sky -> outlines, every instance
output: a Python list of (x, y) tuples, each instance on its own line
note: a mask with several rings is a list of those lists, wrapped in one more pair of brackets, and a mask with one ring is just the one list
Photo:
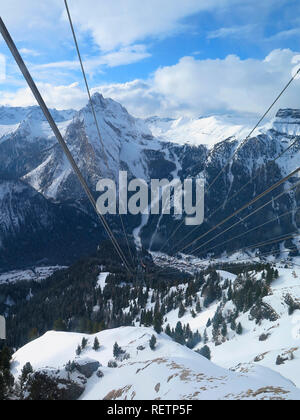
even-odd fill
[[(99, 92), (120, 102), (135, 116), (146, 117), (157, 115), (163, 117), (191, 116), (196, 118), (214, 114), (245, 114), (258, 115), (264, 111), (300, 66), (300, 0), (264, 0), (260, 2), (251, 0), (68, 0), (69, 6), (92, 92)], [(87, 96), (63, 0), (0, 0), (0, 13), (43, 95), (49, 107), (60, 109), (79, 109), (87, 103)], [(21, 106), (35, 105), (35, 101), (26, 85), (2, 38), (0, 44), (0, 105)], [(280, 102), (279, 107), (300, 108), (300, 79), (296, 81)]]

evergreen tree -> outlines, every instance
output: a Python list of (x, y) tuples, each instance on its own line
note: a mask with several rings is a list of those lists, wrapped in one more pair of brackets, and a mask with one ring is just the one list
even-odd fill
[(170, 329), (170, 324), (168, 324), (165, 330), (165, 333), (169, 336), (171, 337), (172, 336), (171, 327)]
[(25, 364), (21, 372), (20, 381), (24, 383), (27, 380), (28, 376), (34, 372), (31, 364), (29, 362)]
[(196, 311), (197, 313), (201, 313), (202, 309), (201, 308), (200, 300), (198, 298), (197, 300), (196, 307)]
[(53, 329), (54, 331), (63, 332), (67, 331), (67, 328), (65, 322), (61, 319), (59, 319), (54, 322)]
[(231, 327), (230, 325), (231, 330), (236, 331), (237, 328), (235, 319), (233, 319), (231, 323)]
[(12, 354), (11, 350), (7, 347), (4, 347), (0, 353), (0, 401), (7, 400), (9, 399), (14, 383), (14, 379), (10, 371), (10, 366)]
[(175, 333), (174, 338), (177, 343), (184, 345), (185, 343), (184, 333), (183, 328), (181, 322), (178, 322), (175, 329)]
[(181, 303), (179, 307), (178, 318), (181, 318), (185, 315), (186, 311), (186, 310), (183, 304)]
[(121, 355), (125, 354), (125, 351), (119, 346), (117, 342), (116, 342), (113, 347), (113, 355), (116, 359), (120, 357)]
[(155, 331), (159, 334), (162, 332), (163, 318), (161, 313), (160, 312), (156, 312), (154, 319), (154, 321), (153, 326)]
[(96, 351), (98, 351), (100, 349), (100, 345), (99, 341), (97, 337), (96, 336), (94, 342), (93, 346), (93, 350)]
[(209, 340), (207, 331), (205, 328), (203, 339), (204, 344), (207, 344)]
[(156, 335), (152, 335), (152, 336), (149, 343), (150, 349), (154, 351), (156, 347), (157, 341), (156, 337), (154, 336)]
[(231, 283), (230, 286), (228, 290), (228, 301), (231, 301), (233, 297), (233, 293)]
[(243, 328), (240, 322), (237, 327), (237, 330), (236, 331), (238, 335), (242, 335), (243, 333)]
[(198, 351), (199, 354), (209, 360), (211, 360), (211, 353), (210, 349), (206, 344), (202, 349)]
[(89, 341), (85, 338), (82, 339), (81, 349), (84, 350), (86, 349), (88, 342)]
[(81, 355), (82, 351), (82, 349), (80, 345), (79, 344), (76, 350), (76, 355), (79, 356)]
[(36, 340), (39, 336), (38, 330), (37, 328), (33, 328), (29, 331), (28, 336), (28, 340), (31, 341)]
[(227, 325), (224, 321), (221, 332), (222, 336), (226, 338), (228, 333)]

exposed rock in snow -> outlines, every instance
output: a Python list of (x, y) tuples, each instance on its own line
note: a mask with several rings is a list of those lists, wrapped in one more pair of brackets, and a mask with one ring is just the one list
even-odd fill
[[(146, 328), (127, 327), (114, 330), (104, 331), (96, 335), (100, 341), (101, 347), (98, 352), (93, 351), (90, 346), (96, 336), (88, 336), (89, 346), (85, 351), (83, 357), (89, 357), (106, 366), (112, 358), (113, 344), (117, 342), (130, 355), (130, 359), (118, 363), (118, 369), (101, 367), (102, 374), (100, 378), (96, 373), (86, 382), (85, 390), (79, 399), (86, 400), (146, 400), (150, 399), (173, 400), (230, 400), (234, 399), (257, 400), (267, 399), (272, 400), (300, 399), (300, 391), (292, 383), (273, 371), (259, 366), (249, 365), (235, 372), (226, 370), (215, 365), (196, 353), (171, 341), (164, 333), (157, 337), (158, 343), (156, 350), (152, 351), (149, 347), (149, 341), (154, 331)], [(78, 334), (49, 332), (44, 336), (20, 349), (14, 356), (14, 374), (18, 375), (24, 364), (29, 361), (35, 369), (43, 369), (46, 365), (61, 370), (67, 362), (74, 359), (75, 350), (83, 335)], [(145, 350), (139, 352), (142, 345)]]

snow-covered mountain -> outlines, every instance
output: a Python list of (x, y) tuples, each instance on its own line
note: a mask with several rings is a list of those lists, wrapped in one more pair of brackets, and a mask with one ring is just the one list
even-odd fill
[[(127, 170), (130, 176), (144, 179), (149, 182), (151, 178), (173, 178), (204, 177), (208, 186), (237, 149), (235, 158), (211, 189), (207, 192), (205, 204), (206, 217), (205, 222), (195, 233), (183, 224), (174, 236), (174, 242), (164, 249), (170, 252), (174, 244), (189, 234), (189, 242), (194, 239), (247, 202), (300, 165), (300, 111), (290, 109), (280, 110), (275, 119), (257, 130), (247, 143), (242, 143), (253, 123), (253, 115), (246, 118), (223, 116), (212, 116), (195, 119), (181, 118), (177, 120), (153, 118), (143, 120), (132, 117), (119, 103), (95, 93), (93, 100), (103, 139), (104, 149), (97, 135), (90, 104), (78, 111), (51, 111), (75, 159), (96, 197), (96, 184), (100, 177), (111, 177), (118, 180), (118, 170)], [(62, 151), (38, 107), (22, 108), (1, 108), (0, 110), (0, 179), (20, 179), (32, 187), (49, 201), (67, 203), (90, 212), (85, 196)], [(299, 228), (299, 186), (277, 200), (224, 236), (224, 240), (257, 226), (264, 220), (279, 217), (260, 233), (262, 240), (271, 238), (273, 233), (288, 233)], [(127, 232), (135, 236), (135, 241), (154, 250), (159, 250), (182, 221), (172, 216), (124, 218)], [(253, 231), (246, 239), (242, 238), (225, 248), (230, 253), (234, 247), (257, 242), (257, 232)], [(296, 177), (265, 198), (270, 199), (297, 182)], [(122, 231), (118, 217), (114, 222), (116, 232)], [(294, 145), (283, 156), (279, 155), (295, 141)], [(284, 212), (288, 212), (285, 218), (279, 218)]]
[[(13, 372), (17, 379), (24, 365), (30, 362), (35, 372), (31, 377), (34, 381), (35, 375), (42, 374), (56, 382), (59, 389), (69, 388), (69, 399), (76, 398), (84, 400), (236, 400), (300, 400), (300, 391), (293, 383), (270, 369), (252, 364), (230, 371), (217, 366), (198, 354), (174, 342), (164, 334), (157, 336), (153, 330), (148, 328), (127, 327), (113, 330), (108, 330), (92, 336), (79, 334), (50, 332), (19, 350), (13, 357)], [(113, 348), (116, 341), (126, 354), (114, 360)], [(84, 337), (89, 341), (81, 355), (76, 357), (75, 352)], [(158, 339), (155, 350), (150, 350), (149, 341), (154, 333)], [(91, 348), (97, 336), (101, 348), (96, 351)], [(30, 385), (24, 395), (30, 396)], [(113, 359), (116, 367), (107, 367), (112, 365)], [(42, 395), (45, 384), (40, 391)]]
[[(18, 345), (30, 342), (16, 352), (12, 370), (17, 379), (25, 363), (30, 362), (35, 371), (30, 378), (26, 392), (28, 396), (39, 387), (33, 385), (40, 381), (51, 386), (51, 392), (58, 387), (65, 390), (62, 398), (79, 399), (227, 399), (299, 399), (300, 277), (300, 258), (283, 254), (279, 262), (270, 256), (254, 261), (250, 255), (247, 261), (242, 254), (224, 265), (224, 259), (204, 264), (192, 258), (181, 256), (181, 265), (169, 258), (169, 265), (163, 269), (149, 266), (149, 271), (132, 276), (127, 275), (107, 245), (103, 245), (98, 254), (80, 261), (69, 268), (58, 272), (43, 282), (29, 281), (0, 285), (0, 309), (7, 317), (10, 345)], [(151, 350), (149, 342), (153, 334), (158, 341), (155, 350)], [(114, 359), (113, 348), (116, 341), (122, 350)], [(41, 386), (42, 398), (49, 398), (47, 387)], [(87, 337), (88, 345), (78, 352), (78, 346)], [(100, 350), (92, 350), (96, 336), (100, 343)], [(85, 333), (50, 332), (53, 328), (57, 331), (80, 331)], [(202, 358), (203, 354), (211, 358), (211, 362)]]
[[(16, 269), (36, 265), (36, 263), (49, 265), (58, 263), (62, 265), (68, 264), (83, 255), (93, 251), (102, 237), (98, 230), (98, 226), (91, 217), (79, 209), (69, 205), (51, 202), (24, 181), (16, 180), (0, 180), (0, 272), (9, 269)], [(78, 234), (83, 238), (83, 243), (77, 243)]]

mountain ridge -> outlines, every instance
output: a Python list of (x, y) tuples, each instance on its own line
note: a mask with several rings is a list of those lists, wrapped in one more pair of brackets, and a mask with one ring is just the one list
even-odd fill
[[(157, 118), (143, 120), (132, 117), (123, 106), (110, 99), (106, 99), (99, 93), (92, 97), (96, 111), (104, 144), (104, 151), (98, 136), (89, 104), (79, 111), (52, 111), (74, 157), (96, 198), (96, 184), (101, 177), (108, 177), (118, 181), (118, 170), (127, 170), (130, 178), (138, 177), (150, 182), (151, 178), (172, 178), (177, 175), (180, 179), (200, 177), (206, 179), (206, 186), (212, 181), (237, 149), (237, 154), (206, 197), (206, 216), (218, 208), (223, 209), (211, 219), (198, 228), (198, 233), (189, 237), (191, 241), (230, 214), (232, 208), (237, 209), (295, 169), (299, 161), (300, 145), (297, 141), (300, 137), (299, 110), (279, 110), (275, 120), (258, 129), (245, 145), (240, 146), (248, 127), (228, 123), (224, 125), (220, 116), (192, 120), (182, 119), (178, 122), (170, 119), (162, 119), (162, 126), (153, 130), (153, 124), (159, 125)], [(50, 201), (62, 204), (70, 204), (89, 213), (93, 217), (87, 200), (61, 149), (37, 107), (26, 109), (17, 109), (16, 113), (28, 115), (15, 129), (1, 136), (1, 111), (0, 116), (0, 179), (10, 178), (23, 180)], [(124, 217), (127, 235), (137, 234), (136, 242), (157, 251), (182, 221), (170, 215), (161, 217), (151, 216), (145, 220), (140, 217)], [(262, 232), (265, 237), (272, 231), (290, 232), (291, 227), (298, 230), (300, 223), (299, 204), (300, 204), (299, 188), (279, 199), (275, 206), (270, 206), (231, 233), (239, 233), (260, 224), (259, 220), (282, 215), (287, 209), (291, 210), (291, 216), (273, 223), (269, 232)], [(206, 126), (208, 130), (204, 137), (209, 138), (210, 146), (188, 141), (195, 136), (203, 139), (202, 131)], [(191, 231), (182, 224), (174, 241), (181, 239)], [(276, 159), (293, 141), (295, 145), (280, 158)], [(120, 222), (115, 218), (116, 231), (121, 232)], [(290, 186), (297, 181), (296, 177), (289, 182)], [(251, 243), (255, 243), (256, 238), (252, 236)], [(181, 140), (177, 142), (174, 132)], [(104, 154), (109, 162), (107, 168)], [(247, 244), (241, 240), (240, 246)], [(226, 234), (224, 239), (231, 238)]]

